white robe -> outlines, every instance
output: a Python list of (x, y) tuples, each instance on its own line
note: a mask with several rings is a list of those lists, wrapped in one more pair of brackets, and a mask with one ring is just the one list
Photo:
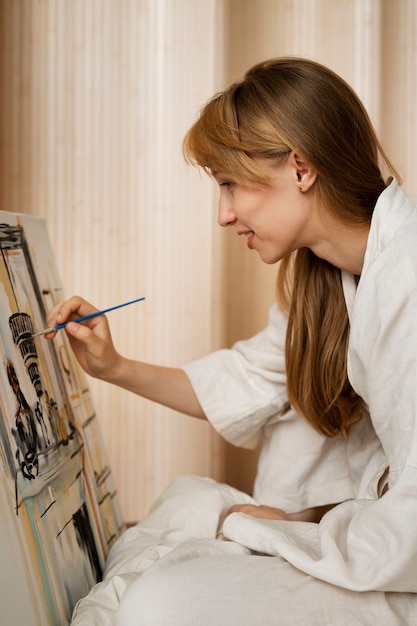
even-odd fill
[[(293, 413), (285, 424), (286, 413), (279, 419), (279, 412), (286, 403), (283, 346), (285, 327), (277, 311), (272, 312), (269, 328), (249, 342), (240, 342), (230, 351), (220, 351), (185, 368), (208, 418), (225, 437), (241, 445), (249, 444), (260, 434), (266, 435), (266, 447), (260, 466), (255, 497), (258, 501), (292, 510), (326, 502), (348, 500), (333, 509), (317, 524), (259, 520), (241, 513), (234, 513), (225, 520), (224, 533), (231, 539), (258, 552), (282, 556), (299, 569), (315, 577), (352, 590), (417, 591), (417, 201), (404, 193), (394, 180), (380, 196), (374, 211), (361, 278), (356, 291), (353, 277), (343, 273), (343, 283), (351, 327), (348, 355), (348, 376), (353, 387), (368, 405), (372, 427), (366, 416), (347, 442), (317, 438)], [(389, 491), (378, 499), (378, 482), (387, 465)], [(276, 468), (274, 484), (263, 479), (269, 465)], [(274, 423), (273, 447), (268, 440), (269, 419)]]

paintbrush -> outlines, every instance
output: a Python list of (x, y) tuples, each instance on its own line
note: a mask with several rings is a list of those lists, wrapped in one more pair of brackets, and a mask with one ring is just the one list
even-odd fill
[(69, 320), (63, 323), (57, 324), (54, 326), (43, 330), (33, 334), (32, 335), (33, 338), (39, 336), (49, 333), (58, 331), (59, 330), (65, 328), (66, 324), (70, 322), (80, 323), (89, 319), (105, 314), (109, 312), (129, 305), (143, 300), (146, 298), (142, 297), (137, 299), (124, 303), (108, 308), (104, 310), (97, 311), (87, 315), (81, 317), (74, 320)]

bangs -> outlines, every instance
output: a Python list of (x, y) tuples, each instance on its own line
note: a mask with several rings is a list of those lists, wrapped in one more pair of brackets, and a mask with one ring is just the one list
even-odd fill
[(205, 106), (198, 119), (185, 136), (183, 147), (184, 158), (189, 164), (201, 167), (211, 176), (221, 173), (231, 177), (234, 182), (247, 187), (259, 187), (268, 182), (268, 178), (256, 165), (250, 155), (255, 153), (253, 146), (242, 141), (234, 101), (234, 90), (216, 96)]

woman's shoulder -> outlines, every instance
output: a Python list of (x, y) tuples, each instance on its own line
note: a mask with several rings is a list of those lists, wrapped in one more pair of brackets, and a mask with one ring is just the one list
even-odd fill
[(406, 193), (394, 180), (381, 195), (376, 205), (372, 219), (361, 280), (370, 274), (373, 281), (380, 272), (397, 274), (402, 272), (401, 265), (409, 260), (417, 270), (417, 228), (417, 198)]

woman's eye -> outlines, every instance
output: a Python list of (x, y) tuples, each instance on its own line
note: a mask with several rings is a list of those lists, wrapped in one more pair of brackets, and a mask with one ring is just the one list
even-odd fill
[(224, 187), (229, 188), (234, 184), (231, 182), (225, 181), (220, 183), (220, 187)]

